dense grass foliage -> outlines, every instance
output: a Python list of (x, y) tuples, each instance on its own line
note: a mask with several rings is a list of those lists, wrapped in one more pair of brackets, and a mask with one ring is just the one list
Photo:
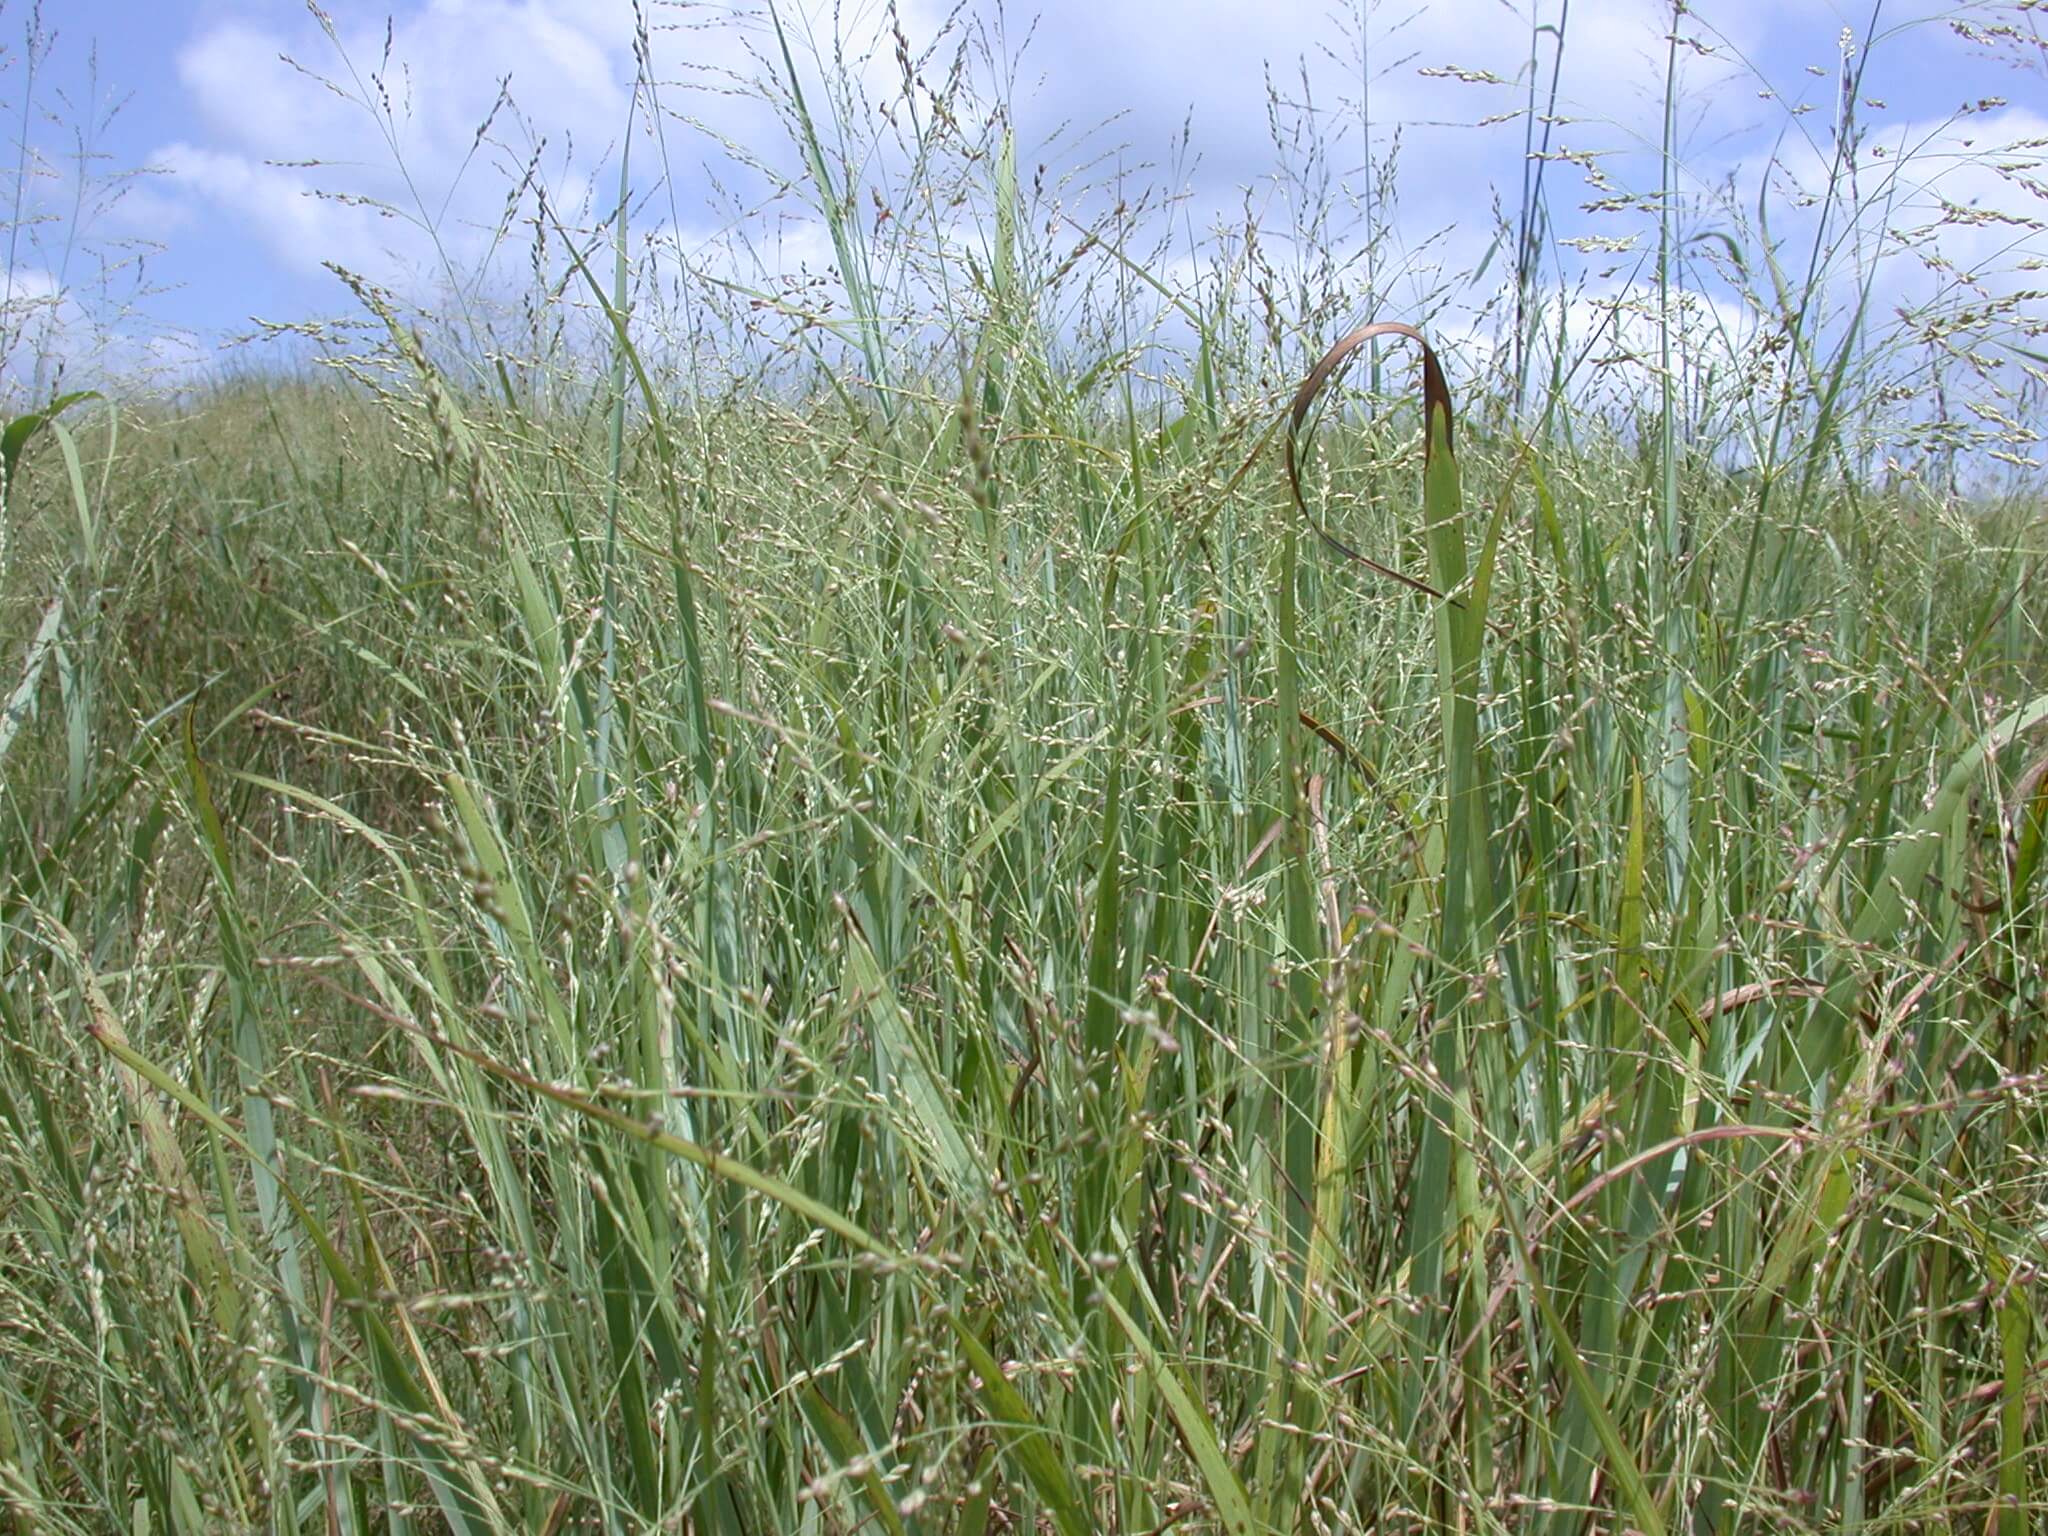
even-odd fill
[[(0, 1531), (61, 1533), (1164, 1533), (2025, 1532), (2048, 1525), (2043, 1245), (2048, 1239), (2048, 680), (2042, 503), (2024, 485), (2042, 383), (2027, 296), (1963, 272), (1880, 335), (1872, 279), (1890, 194), (1860, 156), (1861, 52), (1844, 42), (1834, 143), (1793, 235), (1687, 219), (1678, 149), (1683, 6), (1673, 8), (1659, 192), (1624, 202), (1654, 222), (1656, 266), (1579, 335), (1539, 169), (1498, 231), (1514, 271), (1457, 338), (1444, 286), (1414, 308), (1472, 397), (1409, 369), (1415, 334), (1335, 335), (1395, 307), (1373, 252), (1335, 232), (1327, 147), (1296, 133), (1289, 231), (1221, 230), (1183, 284), (1139, 205), (1076, 225), (1062, 182), (1021, 174), (1010, 115), (893, 32), (903, 97), (879, 113), (838, 55), (821, 89), (772, 6), (757, 38), (834, 273), (757, 286), (631, 254), (629, 165), (609, 228), (572, 231), (536, 200), (526, 309), (419, 311), (353, 277), (363, 330), (326, 329), (326, 374), (216, 388), (174, 410), (148, 398), (34, 400), (0, 444)], [(1533, 21), (1525, 132), (1540, 167), (1538, 42), (1555, 82), (1566, 29)], [(678, 130), (643, 77), (639, 144)]]
[[(242, 386), (175, 416), (80, 404), (32, 444), (12, 490), (6, 654), (29, 665), (7, 740), (0, 976), (0, 1507), (17, 1531), (1933, 1530), (2033, 1528), (2040, 1520), (2043, 777), (2038, 523), (1822, 480), (1802, 499), (1692, 459), (1677, 468), (1695, 543), (1661, 571), (1652, 462), (1615, 438), (1548, 447), (1438, 435), (1423, 499), (1420, 413), (1395, 400), (1326, 424), (1306, 478), (1316, 517), (1451, 595), (1442, 603), (1348, 565), (1302, 530), (1272, 452), (1238, 475), (1267, 418), (1098, 421), (1024, 373), (906, 404), (892, 424), (750, 399), (635, 412), (613, 462), (601, 425), (533, 414), (434, 374), (398, 330), (404, 387)], [(1688, 651), (1674, 655), (1659, 603), (1683, 605)], [(62, 643), (30, 645), (59, 600)]]

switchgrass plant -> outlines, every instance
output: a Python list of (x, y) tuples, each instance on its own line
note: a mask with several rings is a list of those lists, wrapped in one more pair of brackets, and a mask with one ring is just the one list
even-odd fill
[[(795, 33), (770, 34), (850, 307), (827, 338), (795, 316), (807, 374), (725, 388), (677, 376), (704, 338), (650, 336), (629, 261), (630, 200), (597, 232), (541, 223), (604, 359), (537, 393), (368, 280), (343, 273), (380, 341), (328, 377), (223, 388), (189, 411), (88, 399), (47, 413), (10, 459), (9, 709), (0, 743), (0, 1517), (22, 1532), (1661, 1532), (2031, 1530), (2042, 1522), (2043, 909), (2048, 750), (2037, 495), (1959, 497), (1937, 473), (1863, 474), (1852, 370), (1813, 363), (1781, 402), (1783, 453), (1738, 459), (1660, 383), (1646, 434), (1559, 387), (1528, 409), (1539, 346), (1460, 401), (1424, 332), (1269, 318), (1249, 238), (1182, 288), (1111, 219), (1074, 244), (1044, 240), (1002, 118), (948, 96), (929, 174), (979, 181), (987, 226), (862, 253), (874, 227), (847, 214), (850, 88), (804, 97)], [(1185, 374), (1142, 338), (1149, 295), (1193, 334)], [(938, 295), (950, 333), (935, 351), (895, 311)]]

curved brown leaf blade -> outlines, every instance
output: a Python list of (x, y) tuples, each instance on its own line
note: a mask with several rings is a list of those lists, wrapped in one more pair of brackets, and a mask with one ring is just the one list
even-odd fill
[(1437, 599), (1458, 602), (1428, 583), (1375, 560), (1335, 536), (1309, 513), (1301, 483), (1302, 428), (1312, 406), (1328, 383), (1359, 349), (1372, 340), (1390, 336), (1413, 340), (1422, 351), (1425, 419), (1425, 469), (1435, 451), (1436, 437), (1433, 424), (1437, 412), (1442, 411), (1444, 450), (1450, 451), (1454, 413), (1447, 383), (1433, 348), (1420, 330), (1403, 322), (1381, 321), (1358, 327), (1331, 346), (1309, 372), (1295, 394), (1288, 415), (1285, 451), (1286, 473), (1297, 513), (1322, 542), (1344, 557), (1398, 583)]

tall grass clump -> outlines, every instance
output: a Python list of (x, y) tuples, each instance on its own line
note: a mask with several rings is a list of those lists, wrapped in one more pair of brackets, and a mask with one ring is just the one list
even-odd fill
[[(1185, 264), (1172, 216), (1085, 167), (1063, 183), (1019, 143), (1009, 57), (973, 28), (915, 45), (890, 12), (866, 57), (770, 5), (750, 81), (789, 129), (783, 184), (833, 255), (824, 288), (668, 243), (648, 185), (685, 131), (647, 59), (603, 206), (576, 211), (520, 186), (536, 287), (436, 310), (370, 274), (334, 269), (361, 327), (336, 330), (303, 370), (161, 399), (46, 393), (5, 429), (8, 588), (0, 602), (0, 1522), (19, 1532), (1528, 1532), (2031, 1531), (2048, 1516), (2043, 1311), (2048, 690), (2027, 310), (1960, 280), (1880, 334), (1848, 229), (1891, 251), (1881, 193), (1854, 183), (1860, 75), (1885, 35), (1843, 53), (1843, 106), (1797, 236), (1692, 189), (1681, 151), (1684, 7), (1674, 17), (1656, 187), (1622, 199), (1656, 233), (1650, 277), (1589, 308), (1567, 289), (1540, 157), (1502, 226), (1512, 261), (1394, 322), (1387, 229), (1348, 235), (1324, 120), (1273, 101), (1291, 229), (1226, 224)], [(1568, 18), (1542, 12), (1516, 130), (1545, 157)], [(1934, 379), (1984, 427), (1925, 410)]]

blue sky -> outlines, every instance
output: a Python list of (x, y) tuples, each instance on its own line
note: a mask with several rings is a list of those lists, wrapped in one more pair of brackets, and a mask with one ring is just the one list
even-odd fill
[[(196, 357), (251, 325), (346, 312), (349, 301), (320, 262), (334, 259), (424, 297), (437, 281), (430, 222), (458, 266), (481, 260), (507, 192), (534, 146), (558, 207), (608, 180), (631, 107), (634, 14), (628, 0), (402, 0), (389, 8), (330, 0), (331, 31), (299, 0), (69, 0), (41, 12), (56, 36), (38, 77), (27, 136), (49, 174), (30, 181), (26, 203), (42, 221), (13, 236), (9, 293), (65, 296), (84, 313), (116, 302), (95, 284), (104, 258), (147, 244), (150, 287), (126, 329), (177, 331)], [(1013, 60), (1020, 162), (1060, 170), (1096, 154), (1186, 198), (1190, 225), (1275, 205), (1267, 79), (1291, 102), (1312, 100), (1334, 145), (1330, 169), (1340, 185), (1363, 186), (1362, 86), (1369, 86), (1375, 154), (1399, 140), (1395, 245), (1422, 268), (1459, 270), (1484, 256), (1489, 201), (1517, 199), (1524, 163), (1519, 122), (1475, 126), (1520, 104), (1533, 21), (1568, 21), (1554, 146), (1589, 158), (1549, 166), (1561, 236), (1642, 237), (1642, 217), (1583, 210), (1609, 192), (1655, 188), (1667, 0), (1532, 0), (1049, 0), (1031, 9), (974, 0), (956, 22)], [(1683, 22), (1681, 130), (1690, 191), (1729, 187), (1749, 207), (1775, 155), (1781, 171), (1780, 231), (1798, 228), (1797, 192), (1828, 147), (1845, 31), (1859, 49), (1877, 21), (1859, 108), (1878, 161), (1918, 147), (1892, 218), (1946, 201), (2034, 218), (2048, 213), (2028, 188), (2048, 136), (2048, 79), (2041, 72), (2048, 14), (2013, 4), (1909, 6), (1817, 0), (1697, 0)], [(696, 120), (667, 130), (673, 185), (650, 208), (688, 252), (730, 224), (714, 204), (714, 183), (748, 192), (800, 163), (777, 115), (729, 85), (757, 70), (773, 41), (756, 3), (652, 7), (652, 65), (668, 103)], [(1942, 234), (1937, 248), (1964, 266), (2003, 273), (2048, 254), (2039, 231), (1998, 218)], [(73, 215), (69, 131), (118, 100), (98, 148), (104, 169), (147, 170), (113, 204)], [(0, 4), (0, 98), (13, 148), (29, 83), (21, 42), (33, 8)], [(846, 0), (843, 27), (853, 51), (882, 40), (854, 77), (884, 89), (895, 72), (882, 6)], [(818, 228), (789, 200), (767, 259), (825, 264)], [(914, 50), (941, 34), (952, 5), (903, 0), (900, 14)], [(829, 12), (786, 1), (803, 51), (830, 49)], [(1598, 250), (1555, 253), (1603, 282), (1633, 259)], [(389, 131), (350, 94), (374, 98), (379, 70), (391, 102)], [(514, 105), (475, 141), (503, 81)], [(2002, 176), (1977, 161), (2015, 143)], [(1597, 162), (1612, 188), (1590, 186), (1583, 167)], [(1192, 153), (1173, 153), (1184, 123)]]

